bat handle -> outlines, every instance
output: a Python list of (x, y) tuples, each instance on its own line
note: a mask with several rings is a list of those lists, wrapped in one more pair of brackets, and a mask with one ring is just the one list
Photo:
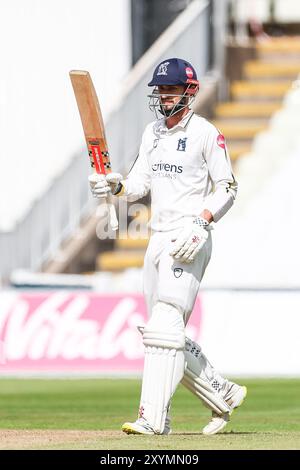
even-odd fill
[(113, 205), (111, 194), (108, 194), (107, 201), (107, 206), (109, 214), (109, 219), (112, 230), (115, 231), (117, 230), (119, 225), (118, 221), (114, 204)]

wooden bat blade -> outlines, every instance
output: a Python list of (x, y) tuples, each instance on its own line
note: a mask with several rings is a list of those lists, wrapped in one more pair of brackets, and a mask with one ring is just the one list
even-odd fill
[[(91, 165), (96, 172), (102, 174), (106, 174), (111, 172), (111, 167), (109, 154), (105, 134), (105, 130), (101, 110), (95, 89), (91, 78), (88, 71), (74, 70), (69, 73), (73, 88), (79, 111), (86, 141)], [(110, 222), (112, 229), (117, 231), (118, 225), (118, 221), (114, 205), (111, 201), (108, 194), (107, 200), (107, 204)]]
[(105, 174), (111, 172), (111, 167), (109, 154), (105, 134), (104, 124), (100, 107), (96, 92), (91, 78), (88, 71), (74, 70), (70, 72), (70, 76), (80, 115), (83, 129), (88, 149), (91, 165), (97, 173)]

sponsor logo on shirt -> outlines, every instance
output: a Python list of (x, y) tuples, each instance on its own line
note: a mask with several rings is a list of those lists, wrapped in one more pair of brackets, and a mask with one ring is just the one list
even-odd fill
[(225, 139), (224, 135), (220, 134), (219, 134), (217, 138), (217, 143), (220, 148), (225, 149)]
[(182, 173), (183, 171), (183, 167), (180, 165), (171, 164), (163, 162), (159, 162), (159, 163), (152, 164), (152, 171), (155, 172), (160, 171), (164, 171), (172, 173)]

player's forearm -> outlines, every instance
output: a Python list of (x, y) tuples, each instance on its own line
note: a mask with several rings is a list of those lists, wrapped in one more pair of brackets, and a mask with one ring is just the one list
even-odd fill
[[(218, 186), (214, 192), (206, 202), (205, 209), (207, 216), (210, 214), (212, 217), (214, 222), (218, 222), (228, 211), (232, 206), (236, 197), (237, 191), (237, 185), (236, 181), (223, 185)], [(205, 216), (204, 219), (208, 220)]]
[(133, 202), (145, 196), (148, 192), (150, 188), (149, 182), (145, 179), (140, 178), (136, 179), (128, 178), (121, 181), (119, 186), (115, 194), (117, 196), (121, 196), (130, 202)]

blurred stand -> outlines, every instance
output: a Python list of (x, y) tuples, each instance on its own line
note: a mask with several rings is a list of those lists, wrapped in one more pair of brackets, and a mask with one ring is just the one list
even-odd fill
[(228, 31), (229, 35), (238, 45), (246, 45), (250, 38), (259, 41), (265, 41), (269, 38), (299, 35), (300, 29), (300, 2), (297, 0), (228, 0)]

